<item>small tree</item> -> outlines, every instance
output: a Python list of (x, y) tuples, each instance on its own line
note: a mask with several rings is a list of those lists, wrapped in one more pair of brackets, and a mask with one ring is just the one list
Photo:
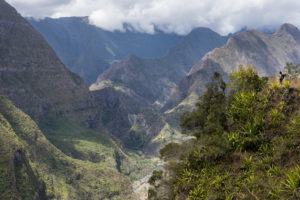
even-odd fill
[(205, 133), (222, 132), (226, 124), (226, 117), (225, 112), (226, 98), (225, 93), (226, 85), (221, 76), (218, 72), (215, 72), (210, 82), (207, 86), (207, 90), (203, 95), (199, 97), (199, 101), (196, 105), (197, 109), (192, 112), (184, 114), (181, 119), (181, 126), (184, 131), (194, 131), (194, 135), (198, 137), (200, 133)]
[(259, 92), (264, 86), (267, 81), (266, 79), (259, 77), (258, 73), (253, 66), (247, 65), (245, 67), (242, 65), (240, 65), (237, 71), (233, 72), (229, 75), (229, 78), (231, 82), (228, 87), (232, 87), (234, 91), (238, 92), (247, 91), (252, 91)]

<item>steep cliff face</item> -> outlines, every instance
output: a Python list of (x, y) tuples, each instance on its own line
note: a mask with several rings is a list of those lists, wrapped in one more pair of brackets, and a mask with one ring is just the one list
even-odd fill
[(69, 71), (66, 68), (57, 57), (55, 53), (40, 34), (23, 18), (17, 13), (15, 9), (8, 5), (5, 1), (1, 0), (0, 3), (0, 93), (4, 95), (14, 102), (14, 104), (20, 108), (32, 117), (36, 119), (47, 112), (54, 112), (71, 118), (80, 122), (88, 122), (93, 120), (96, 112), (95, 105), (87, 87), (80, 77)]
[(265, 34), (255, 30), (248, 31), (235, 35), (231, 38), (228, 41), (223, 47), (214, 49), (214, 50), (208, 53), (192, 68), (187, 76), (182, 80), (177, 88), (173, 92), (164, 109), (167, 110), (177, 105), (183, 105), (187, 101), (198, 96), (203, 92), (208, 79), (204, 77), (202, 72), (207, 73), (207, 76), (211, 76), (215, 70), (222, 73), (226, 79), (227, 74), (237, 69), (240, 64), (246, 65), (248, 64), (254, 66), (261, 76), (269, 76), (276, 75), (284, 66), (287, 62), (300, 63), (300, 31), (294, 26), (290, 24), (283, 24), (274, 34)]
[(99, 120), (101, 120), (104, 126), (108, 128), (112, 134), (118, 138), (127, 147), (133, 149), (145, 149), (153, 137), (155, 137), (164, 126), (164, 121), (162, 117), (153, 107), (152, 105), (131, 90), (127, 88), (115, 86), (116, 87), (104, 87), (98, 90), (91, 91), (93, 94), (98, 104), (100, 110), (99, 115)]

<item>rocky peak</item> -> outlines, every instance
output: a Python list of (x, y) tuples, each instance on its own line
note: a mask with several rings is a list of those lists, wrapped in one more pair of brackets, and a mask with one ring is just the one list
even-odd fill
[(298, 33), (299, 31), (299, 29), (295, 26), (291, 24), (287, 23), (284, 23), (284, 24), (280, 26), (281, 27), (277, 30), (276, 34), (285, 33), (292, 33), (290, 34), (294, 33)]
[(279, 36), (283, 36), (287, 34), (291, 35), (300, 45), (300, 33), (299, 29), (295, 26), (291, 24), (287, 23), (286, 23), (282, 25), (281, 25), (279, 29), (276, 31), (275, 35)]
[(20, 16), (15, 9), (8, 4), (3, 0), (0, 0), (0, 20), (18, 21), (23, 20), (21, 21), (25, 21), (24, 19), (20, 18)]
[(207, 35), (216, 34), (217, 36), (217, 33), (208, 28), (204, 27), (200, 27), (193, 29), (188, 35), (188, 37), (192, 37), (194, 36), (199, 37), (201, 35)]
[(122, 62), (134, 62), (138, 60), (143, 60), (141, 58), (133, 54), (128, 54), (124, 59)]

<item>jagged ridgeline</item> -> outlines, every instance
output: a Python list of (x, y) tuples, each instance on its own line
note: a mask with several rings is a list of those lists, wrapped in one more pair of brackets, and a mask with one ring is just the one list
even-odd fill
[(227, 75), (234, 70), (241, 64), (249, 64), (254, 66), (261, 76), (272, 76), (278, 73), (287, 62), (300, 63), (300, 32), (297, 27), (290, 24), (283, 24), (274, 34), (267, 34), (254, 30), (246, 31), (232, 36), (225, 45), (208, 53), (196, 64), (192, 67), (188, 75), (182, 79), (164, 106), (163, 110), (169, 115), (174, 115), (183, 110), (187, 110), (191, 108), (191, 104), (188, 102), (195, 102), (198, 96), (204, 92), (204, 87), (209, 81), (209, 79), (215, 70), (224, 75), (225, 80)]
[(164, 171), (155, 171), (149, 181), (152, 186), (148, 192), (149, 199), (249, 199), (300, 199), (300, 193), (300, 82), (299, 78), (300, 72), (300, 65), (295, 65), (288, 63), (285, 68), (287, 73), (283, 82), (279, 84), (278, 77), (268, 78), (261, 78), (252, 66), (241, 66), (229, 75), (229, 83), (225, 84), (220, 74), (215, 72), (206, 90), (199, 98), (194, 110), (181, 116), (182, 133), (194, 136), (193, 140), (183, 143), (170, 143), (160, 150), (161, 157), (167, 162)]

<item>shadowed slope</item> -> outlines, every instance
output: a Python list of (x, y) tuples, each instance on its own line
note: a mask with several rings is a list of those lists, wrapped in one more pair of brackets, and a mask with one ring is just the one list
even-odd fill
[[(131, 188), (128, 179), (110, 166), (110, 162), (102, 161), (95, 163), (88, 161), (77, 160), (67, 156), (51, 144), (46, 138), (32, 119), (14, 106), (10, 101), (1, 96), (0, 99), (0, 155), (0, 199), (8, 199), (19, 198), (28, 200), (37, 199), (49, 199), (53, 198), (60, 199), (102, 199), (106, 198), (117, 199), (130, 199)], [(112, 148), (113, 155), (113, 147), (105, 147)]]
[(23, 18), (17, 13), (15, 9), (8, 5), (5, 1), (1, 0), (0, 3), (0, 92), (14, 102), (14, 104), (35, 119), (37, 119), (46, 112), (51, 111), (64, 115), (81, 122), (88, 122), (94, 119), (96, 110), (91, 95), (88, 90), (87, 86), (83, 82), (80, 77), (69, 71), (66, 68), (57, 57), (55, 53), (39, 33)]

